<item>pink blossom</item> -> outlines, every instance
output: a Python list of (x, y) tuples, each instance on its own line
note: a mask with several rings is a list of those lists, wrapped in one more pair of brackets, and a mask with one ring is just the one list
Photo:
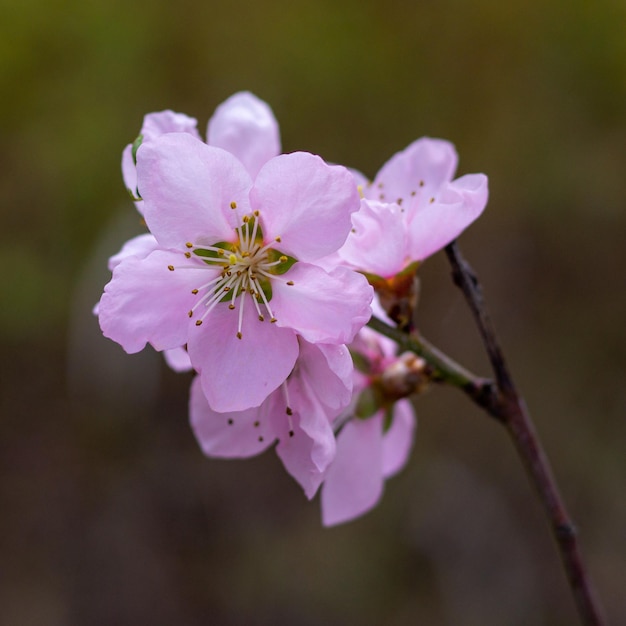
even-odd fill
[(267, 397), (259, 407), (239, 411), (218, 413), (210, 408), (198, 377), (192, 382), (190, 404), (190, 420), (199, 444), (207, 457), (244, 458), (259, 454), (277, 441), (276, 451), (288, 472), (299, 482), (309, 499), (315, 494), (335, 453), (335, 440), (330, 421), (350, 402), (352, 386), (352, 361), (345, 345), (312, 344), (300, 339), (300, 352), (294, 368), (284, 383)]
[[(313, 154), (296, 153), (274, 157), (262, 166), (254, 182), (240, 160), (222, 149), (210, 147), (188, 133), (165, 133), (140, 146), (137, 152), (137, 179), (146, 221), (157, 246), (146, 255), (122, 254), (99, 304), (99, 319), (104, 334), (122, 345), (127, 352), (139, 352), (148, 342), (159, 351), (186, 346), (192, 365), (200, 374), (201, 384), (210, 406), (216, 411), (239, 411), (260, 405), (291, 373), (298, 355), (298, 336), (311, 343), (348, 344), (370, 316), (371, 289), (361, 275), (341, 267), (328, 272), (315, 261), (339, 249), (350, 230), (350, 216), (358, 207), (358, 196), (350, 173), (340, 166), (329, 166)], [(144, 240), (144, 252), (155, 243)]]
[(406, 464), (413, 442), (416, 420), (412, 404), (404, 398), (394, 402), (380, 402), (373, 389), (376, 378), (399, 363), (393, 342), (364, 327), (360, 332), (351, 347), (361, 371), (355, 369), (353, 398), (349, 411), (337, 419), (339, 423), (345, 422), (337, 436), (336, 455), (325, 476), (321, 494), (322, 519), (325, 526), (329, 526), (349, 521), (371, 510), (379, 501), (382, 496), (385, 480), (398, 472)]
[(482, 213), (488, 198), (487, 177), (482, 174), (469, 174), (453, 180), (458, 158), (453, 145), (444, 140), (421, 138), (393, 156), (380, 170), (372, 183), (363, 184), (363, 176), (355, 172), (355, 181), (359, 186), (362, 198), (360, 210), (353, 217), (353, 229), (345, 244), (339, 252), (339, 256), (352, 267), (386, 278), (393, 277), (413, 262), (423, 260), (448, 244)]

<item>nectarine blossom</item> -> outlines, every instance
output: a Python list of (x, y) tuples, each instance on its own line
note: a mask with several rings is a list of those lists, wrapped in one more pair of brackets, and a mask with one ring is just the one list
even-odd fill
[(328, 273), (315, 261), (339, 249), (350, 230), (350, 214), (358, 209), (358, 195), (350, 172), (339, 166), (329, 166), (316, 156), (304, 152), (273, 157), (261, 167), (254, 181), (242, 163), (229, 152), (205, 144), (189, 133), (165, 133), (140, 146), (137, 151), (137, 188), (142, 198), (144, 218), (157, 245), (146, 255), (121, 255), (98, 308), (102, 331), (132, 354), (149, 343), (159, 351), (186, 346), (193, 368), (200, 373), (202, 388), (213, 411), (238, 411), (259, 405), (291, 374), (298, 355), (298, 336), (311, 343), (347, 344), (369, 318), (372, 290), (363, 276), (341, 266)]

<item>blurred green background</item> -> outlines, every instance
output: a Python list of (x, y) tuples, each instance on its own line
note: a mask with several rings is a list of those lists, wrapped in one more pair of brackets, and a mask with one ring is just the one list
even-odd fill
[[(572, 625), (577, 619), (549, 532), (505, 433), (454, 389), (436, 388), (416, 400), (421, 426), (407, 470), (388, 484), (382, 504), (365, 518), (331, 530), (320, 527), (318, 501), (308, 503), (272, 453), (249, 461), (219, 461), (203, 458), (186, 422), (188, 377), (169, 372), (154, 352), (131, 356), (101, 337), (91, 310), (108, 278), (105, 259), (141, 228), (120, 178), (120, 151), (138, 133), (144, 113), (170, 108), (197, 117), (202, 131), (216, 106), (235, 91), (247, 88), (270, 103), (280, 123), (285, 151), (304, 149), (373, 175), (387, 158), (423, 134), (454, 141), (461, 156), (459, 173), (486, 172), (492, 193), (485, 215), (462, 236), (461, 247), (479, 275), (513, 371), (532, 411), (579, 531), (590, 568), (613, 624), (626, 623), (626, 325), (624, 265), (626, 256), (626, 3), (607, 0), (382, 2), (377, 0), (251, 1), (0, 0), (0, 298), (0, 623), (10, 625), (344, 625)], [(488, 366), (464, 302), (452, 285), (445, 259), (438, 255), (424, 264), (420, 325), (424, 334), (470, 368), (487, 376)]]

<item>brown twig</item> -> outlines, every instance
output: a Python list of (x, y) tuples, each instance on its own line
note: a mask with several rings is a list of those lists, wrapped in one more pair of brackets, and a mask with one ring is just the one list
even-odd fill
[(455, 241), (445, 248), (452, 270), (453, 281), (462, 290), (475, 319), (495, 375), (496, 389), (492, 404), (481, 404), (485, 409), (504, 424), (509, 433), (548, 518), (558, 547), (582, 623), (586, 626), (602, 626), (606, 623), (598, 600), (593, 591), (589, 574), (583, 561), (574, 524), (567, 511), (546, 455), (524, 402), (514, 384), (485, 306), (481, 287), (474, 272), (461, 254)]

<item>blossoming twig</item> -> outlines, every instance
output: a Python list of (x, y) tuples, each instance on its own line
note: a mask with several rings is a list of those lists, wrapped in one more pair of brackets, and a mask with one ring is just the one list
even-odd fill
[(450, 262), (454, 282), (463, 292), (479, 329), (496, 378), (496, 401), (491, 408), (482, 405), (493, 415), (503, 422), (523, 463), (531, 483), (535, 489), (551, 525), (553, 534), (556, 540), (582, 623), (588, 626), (600, 626), (605, 623), (601, 608), (593, 590), (588, 572), (583, 561), (578, 543), (576, 528), (567, 511), (549, 463), (523, 399), (517, 391), (507, 366), (484, 302), (481, 287), (472, 269), (461, 255), (455, 241), (444, 248)]

